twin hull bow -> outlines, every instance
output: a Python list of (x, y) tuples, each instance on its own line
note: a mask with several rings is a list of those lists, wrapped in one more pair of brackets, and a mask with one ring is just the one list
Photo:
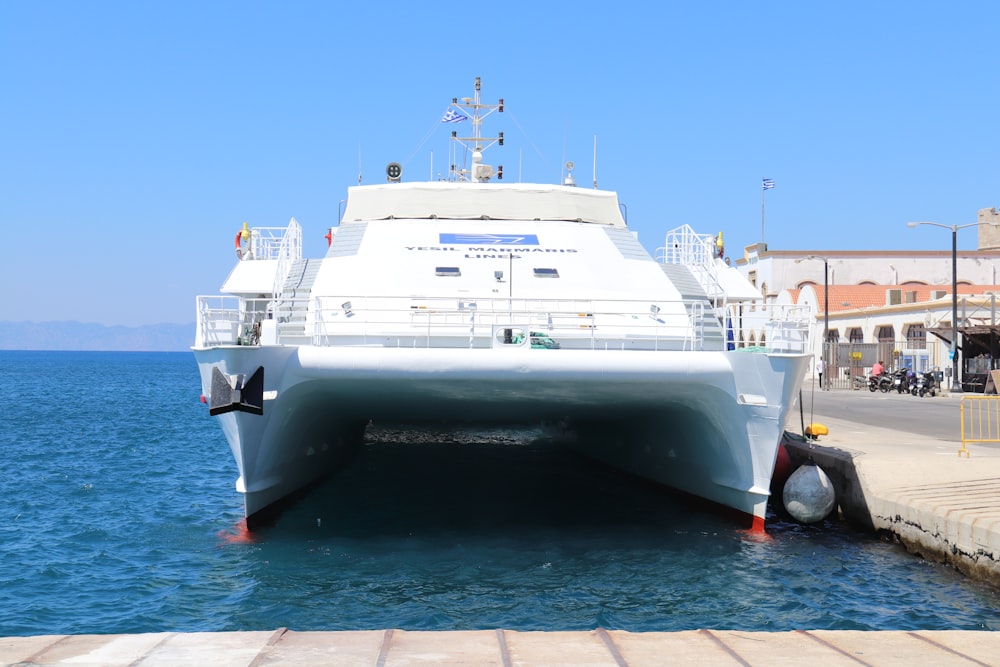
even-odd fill
[(792, 406), (809, 359), (808, 355), (733, 351), (675, 351), (435, 349), (335, 346), (219, 346), (195, 350), (206, 395), (211, 392), (213, 368), (227, 377), (250, 376), (263, 367), (262, 415), (235, 409), (218, 415), (239, 470), (237, 489), (245, 495), (245, 514), (250, 522), (258, 512), (350, 461), (370, 421), (545, 424), (550, 434), (587, 455), (618, 468), (740, 512), (757, 528), (762, 528), (776, 454), (788, 410)]

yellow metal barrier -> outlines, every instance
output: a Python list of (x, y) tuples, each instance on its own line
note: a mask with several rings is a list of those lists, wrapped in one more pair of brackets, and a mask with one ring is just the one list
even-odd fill
[(961, 447), (958, 451), (958, 455), (971, 456), (966, 444), (971, 442), (978, 443), (1000, 443), (1000, 396), (995, 395), (963, 396), (961, 400)]

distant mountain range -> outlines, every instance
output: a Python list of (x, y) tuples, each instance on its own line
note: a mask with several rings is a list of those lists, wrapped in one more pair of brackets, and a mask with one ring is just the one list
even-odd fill
[(9, 350), (119, 351), (187, 351), (193, 343), (195, 334), (195, 324), (160, 324), (135, 327), (109, 326), (71, 321), (45, 322), (0, 322), (0, 349)]

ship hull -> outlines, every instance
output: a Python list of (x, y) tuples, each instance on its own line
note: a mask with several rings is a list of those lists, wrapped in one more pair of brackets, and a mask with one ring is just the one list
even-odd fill
[(229, 377), (248, 375), (263, 367), (263, 414), (234, 410), (218, 415), (238, 468), (237, 490), (243, 493), (248, 520), (349, 461), (362, 441), (365, 426), (374, 420), (418, 424), (424, 422), (547, 425), (549, 432), (591, 458), (739, 512), (753, 525), (762, 529), (774, 464), (783, 426), (809, 362), (808, 355), (729, 352), (558, 350), (437, 349), (330, 346), (222, 346), (195, 350), (206, 395), (211, 399), (213, 368)]

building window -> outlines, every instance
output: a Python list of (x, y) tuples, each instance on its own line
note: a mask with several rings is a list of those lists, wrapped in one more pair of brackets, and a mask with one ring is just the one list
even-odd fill
[(839, 329), (830, 329), (828, 333), (828, 341), (835, 343), (839, 343), (840, 338)]
[(909, 349), (925, 349), (927, 341), (925, 328), (923, 324), (910, 324), (906, 330), (906, 347)]
[(876, 336), (877, 341), (881, 343), (891, 343), (895, 341), (895, 336), (894, 327), (890, 325), (886, 326), (881, 326), (877, 329)]
[[(757, 271), (750, 271), (748, 274), (748, 279), (753, 286), (753, 287), (757, 288)], [(749, 305), (748, 311), (752, 312), (756, 312), (757, 308), (756, 302), (752, 301)], [(763, 295), (765, 298), (766, 300), (766, 295)], [(749, 343), (752, 345), (754, 343)]]
[(848, 329), (848, 339), (850, 343), (863, 343), (864, 341), (863, 332), (861, 328), (856, 327)]

